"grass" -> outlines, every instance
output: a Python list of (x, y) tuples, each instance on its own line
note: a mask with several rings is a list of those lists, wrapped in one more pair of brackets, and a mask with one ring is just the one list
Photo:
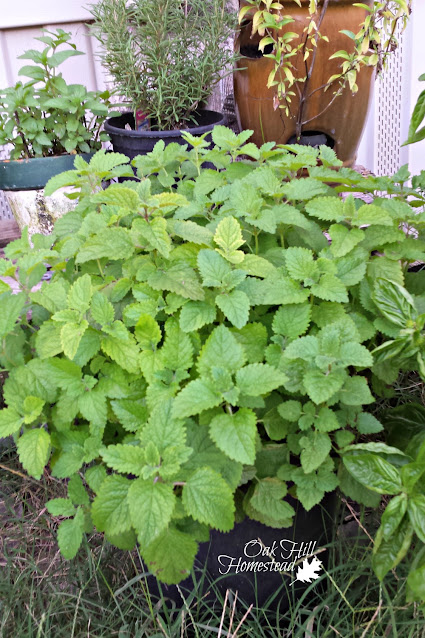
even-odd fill
[[(186, 600), (182, 610), (167, 609), (163, 600), (155, 601), (148, 594), (141, 560), (137, 551), (123, 552), (112, 547), (96, 534), (89, 538), (74, 561), (68, 563), (59, 554), (55, 538), (57, 521), (47, 514), (44, 505), (47, 498), (64, 495), (63, 483), (47, 475), (40, 483), (20, 475), (13, 451), (5, 450), (0, 457), (0, 638), (15, 638), (183, 638), (240, 638), (248, 636), (255, 638), (425, 638), (424, 616), (416, 606), (405, 602), (406, 567), (402, 565), (380, 585), (371, 572), (371, 542), (367, 534), (377, 526), (373, 513), (361, 512), (349, 504), (342, 511), (338, 534), (328, 547), (329, 563), (327, 571), (301, 595), (290, 590), (290, 609), (284, 615), (265, 609), (248, 608), (229, 591), (224, 600), (218, 593), (219, 601), (215, 607), (201, 597), (194, 595)], [(307, 598), (309, 592), (319, 592), (314, 602)]]

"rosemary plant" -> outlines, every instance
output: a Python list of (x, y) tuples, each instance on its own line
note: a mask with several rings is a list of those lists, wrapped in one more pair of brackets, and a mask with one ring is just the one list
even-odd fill
[(146, 0), (102, 0), (90, 8), (95, 19), (93, 32), (103, 48), (101, 56), (102, 62), (114, 80), (116, 91), (130, 103), (134, 112), (139, 109), (148, 117), (152, 128), (167, 130), (186, 127), (188, 122), (193, 121), (194, 113), (210, 94), (212, 89), (224, 72), (232, 72), (235, 55), (227, 43), (233, 36), (236, 17), (227, 8), (227, 0)]

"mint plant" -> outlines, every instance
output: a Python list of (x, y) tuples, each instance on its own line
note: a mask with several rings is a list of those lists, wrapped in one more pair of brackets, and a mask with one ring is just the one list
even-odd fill
[[(45, 189), (48, 195), (61, 186), (73, 186), (80, 201), (75, 209), (56, 222), (53, 237), (33, 236), (31, 246), (26, 233), (6, 247), (0, 273), (15, 279), (21, 292), (14, 295), (3, 282), (0, 297), (0, 364), (9, 373), (3, 389), (6, 408), (0, 411), (0, 436), (14, 436), (19, 458), (26, 471), (38, 480), (47, 466), (56, 478), (68, 480), (66, 497), (47, 502), (48, 512), (64, 518), (57, 533), (62, 554), (71, 559), (93, 525), (118, 547), (131, 549), (137, 542), (148, 568), (165, 583), (177, 583), (191, 570), (199, 542), (208, 540), (210, 527), (227, 532), (244, 515), (276, 528), (291, 526), (295, 510), (284, 497), (290, 493), (308, 511), (338, 487), (350, 498), (377, 507), (381, 494), (394, 495), (376, 541), (375, 570), (381, 580), (405, 555), (413, 541), (423, 547), (423, 448), (405, 451), (387, 443), (381, 422), (368, 410), (403, 370), (417, 370), (425, 378), (424, 354), (425, 284), (423, 273), (409, 273), (408, 265), (424, 257), (425, 202), (423, 176), (410, 188), (406, 167), (392, 178), (364, 177), (341, 166), (330, 148), (249, 144), (250, 130), (237, 135), (224, 127), (214, 128), (212, 149), (206, 140), (186, 134), (186, 146), (158, 142), (153, 152), (135, 159), (139, 180), (102, 186), (102, 181), (133, 174), (125, 156), (99, 151), (88, 164), (77, 156), (74, 169), (52, 178)], [(33, 291), (49, 263), (54, 277)], [(414, 575), (411, 596), (423, 598), (423, 587)], [(375, 195), (371, 205), (353, 195), (361, 191)], [(412, 572), (424, 569), (423, 551)], [(217, 169), (202, 169), (203, 162), (211, 162)]]
[(20, 75), (31, 79), (26, 82), (17, 82), (15, 86), (0, 91), (0, 145), (12, 144), (11, 159), (43, 157), (68, 153), (87, 153), (101, 149), (101, 142), (109, 139), (107, 135), (101, 132), (101, 127), (109, 112), (110, 104), (108, 91), (100, 92), (88, 91), (83, 85), (66, 83), (61, 74), (56, 71), (64, 61), (74, 56), (83, 55), (71, 41), (71, 34), (59, 29), (55, 32), (44, 30), (42, 37), (36, 38), (47, 46), (41, 51), (31, 49), (20, 55), (20, 59), (30, 60), (34, 64), (26, 65), (19, 70)]

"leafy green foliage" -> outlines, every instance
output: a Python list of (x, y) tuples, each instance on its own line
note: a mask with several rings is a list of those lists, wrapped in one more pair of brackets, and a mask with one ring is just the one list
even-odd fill
[[(19, 81), (15, 86), (0, 91), (0, 145), (12, 144), (11, 159), (52, 156), (67, 153), (87, 153), (101, 149), (101, 142), (107, 140), (108, 136), (100, 131), (103, 123), (108, 114), (110, 105), (108, 91), (102, 92), (89, 91), (82, 85), (76, 84), (68, 85), (56, 69), (69, 58), (82, 54), (71, 41), (71, 34), (59, 29), (55, 33), (44, 29), (43, 37), (35, 38), (45, 44), (43, 51), (31, 49), (22, 54), (19, 58), (29, 60), (34, 64), (23, 66), (18, 74), (31, 79), (25, 83)], [(70, 48), (61, 49), (64, 44)]]
[[(52, 516), (66, 517), (59, 529), (59, 544), (65, 556), (74, 556), (91, 524), (119, 547), (133, 546), (137, 538), (145, 563), (165, 582), (178, 582), (192, 567), (201, 529), (230, 530), (241, 513), (276, 528), (291, 526), (294, 512), (287, 498), (288, 491), (308, 511), (335, 489), (374, 507), (383, 493), (391, 497), (377, 540), (374, 564), (380, 578), (404, 556), (412, 539), (423, 542), (425, 416), (417, 409), (407, 416), (399, 410), (384, 425), (366, 409), (401, 370), (416, 370), (425, 376), (423, 279), (405, 275), (407, 261), (422, 259), (423, 191), (386, 178), (365, 178), (346, 168), (332, 173), (338, 186), (328, 188), (327, 159), (320, 151), (308, 149), (309, 178), (292, 178), (306, 158), (302, 150), (258, 148), (255, 161), (233, 161), (246, 144), (250, 132), (238, 136), (224, 128), (214, 132), (215, 147), (180, 148), (158, 144), (152, 153), (135, 161), (142, 178), (99, 188), (103, 178), (122, 175), (130, 168), (121, 155), (101, 152), (63, 178), (80, 192), (77, 208), (57, 222), (52, 238), (33, 237), (31, 246), (26, 235), (6, 248), (1, 270), (21, 287), (19, 293), (0, 292), (0, 365), (9, 372), (4, 387), (5, 406), (0, 412), (0, 437), (14, 436), (22, 467), (38, 480), (47, 465), (56, 478), (68, 479), (68, 498), (52, 500), (47, 507)], [(394, 194), (392, 199), (375, 198), (373, 206), (337, 196), (350, 190)], [(49, 263), (53, 278), (37, 292), (30, 292)], [(272, 212), (276, 224), (258, 223), (258, 211)], [(160, 166), (167, 167), (167, 187), (163, 182)], [(208, 159), (218, 170), (200, 167)], [(320, 156), (323, 167), (309, 166)], [(418, 596), (417, 576), (410, 580)], [(251, 185), (249, 203), (243, 193)], [(400, 227), (418, 234), (408, 237)]]

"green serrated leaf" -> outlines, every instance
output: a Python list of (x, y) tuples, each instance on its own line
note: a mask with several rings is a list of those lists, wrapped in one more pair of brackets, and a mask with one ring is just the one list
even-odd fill
[(173, 407), (173, 415), (177, 418), (182, 418), (198, 414), (208, 409), (218, 406), (223, 400), (222, 393), (218, 391), (213, 383), (206, 379), (199, 378), (188, 383), (179, 393), (175, 399)]
[[(171, 584), (178, 583), (188, 575), (193, 566), (194, 560), (198, 549), (198, 545), (192, 537), (170, 526), (144, 550), (142, 554), (148, 568), (158, 579), (167, 584)], [(170, 548), (174, 549), (170, 553)]]
[(236, 264), (241, 263), (244, 259), (244, 253), (238, 249), (244, 242), (239, 222), (233, 217), (229, 216), (224, 218), (218, 225), (214, 237), (214, 241), (219, 247), (218, 251), (228, 262)]
[(243, 328), (248, 321), (249, 316), (250, 302), (248, 296), (243, 292), (239, 290), (234, 290), (231, 292), (217, 295), (216, 300), (216, 304), (222, 311), (228, 320), (237, 328)]
[(144, 548), (149, 546), (165, 529), (168, 525), (171, 519), (176, 502), (176, 497), (173, 491), (173, 486), (159, 482), (139, 480), (133, 481), (128, 493), (129, 509), (132, 523), (138, 537), (141, 547), (142, 554)]
[(131, 523), (127, 497), (132, 482), (126, 478), (118, 475), (112, 475), (106, 477), (101, 485), (98, 493), (92, 504), (92, 514), (93, 522), (98, 530), (112, 535), (127, 531), (131, 528)]
[(63, 557), (69, 560), (75, 557), (82, 542), (84, 530), (84, 514), (82, 509), (79, 508), (74, 518), (63, 521), (62, 522), (59, 527), (57, 536), (59, 548)]
[(220, 474), (209, 468), (200, 468), (191, 475), (183, 488), (182, 497), (183, 504), (188, 514), (201, 523), (205, 523), (221, 531), (228, 531), (233, 528), (234, 520), (234, 513), (235, 509), (232, 491)]
[(228, 456), (236, 461), (250, 465), (254, 464), (256, 452), (255, 446), (257, 433), (256, 421), (257, 421), (255, 413), (251, 410), (243, 408), (234, 414), (222, 414), (213, 418), (210, 424), (210, 435), (212, 439), (221, 450)]
[(246, 366), (237, 371), (236, 376), (236, 383), (241, 392), (249, 396), (258, 396), (269, 393), (284, 384), (288, 377), (277, 369), (267, 364), (255, 363)]
[(42, 428), (36, 428), (26, 432), (18, 439), (17, 447), (19, 459), (25, 470), (38, 481), (41, 477), (50, 455), (50, 435)]

